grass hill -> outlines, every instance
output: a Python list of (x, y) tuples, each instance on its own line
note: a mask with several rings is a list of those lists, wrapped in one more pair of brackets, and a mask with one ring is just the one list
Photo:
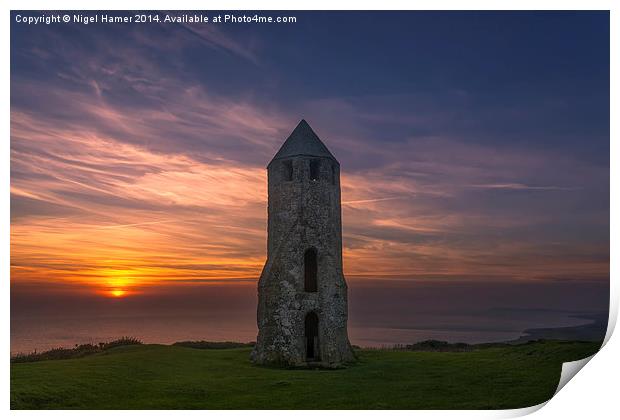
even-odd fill
[(78, 358), (17, 363), (11, 363), (11, 409), (484, 409), (519, 408), (538, 404), (551, 398), (558, 384), (562, 363), (587, 357), (599, 350), (600, 342), (537, 341), (524, 344), (474, 347), (468, 350), (443, 348), (439, 351), (424, 347), (394, 350), (356, 350), (359, 361), (343, 370), (280, 369), (252, 366), (249, 361), (250, 347), (221, 349), (158, 345), (128, 345), (109, 348)]

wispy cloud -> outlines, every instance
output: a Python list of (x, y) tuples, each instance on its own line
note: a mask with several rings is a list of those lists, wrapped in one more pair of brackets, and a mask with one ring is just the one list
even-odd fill
[(575, 189), (571, 187), (551, 186), (537, 186), (527, 185), (519, 183), (499, 183), (497, 184), (480, 184), (468, 185), (469, 188), (487, 189), (496, 190), (528, 190), (537, 191), (535, 190), (544, 191), (563, 191)]
[[(107, 42), (105, 36), (69, 40), (53, 31), (51, 46), (72, 42), (73, 47), (30, 51), (32, 61), (46, 70), (40, 79), (26, 74), (13, 74), (11, 120), (12, 280), (19, 282), (69, 282), (104, 287), (156, 284), (167, 281), (188, 282), (257, 278), (265, 260), (266, 224), (266, 175), (264, 167), (301, 116), (306, 116), (341, 162), (345, 274), (354, 276), (451, 277), (493, 276), (527, 279), (552, 276), (601, 277), (608, 271), (608, 204), (594, 204), (608, 183), (608, 169), (571, 157), (525, 148), (479, 144), (440, 130), (448, 117), (441, 106), (430, 112), (412, 95), (305, 99), (292, 106), (251, 90), (228, 93), (198, 78), (181, 64), (179, 46), (197, 42), (226, 57), (231, 55), (257, 65), (261, 61), (249, 41), (231, 38), (216, 29), (174, 26), (177, 32), (148, 36), (139, 30), (126, 32), (123, 44)], [(522, 191), (548, 191), (554, 194), (526, 194)]]
[(211, 25), (193, 25), (181, 23), (180, 26), (200, 40), (206, 45), (211, 48), (219, 49), (227, 51), (239, 56), (251, 62), (256, 65), (258, 65), (259, 61), (258, 57), (254, 51), (243, 44), (226, 35), (219, 29)]
[(370, 199), (353, 200), (349, 201), (343, 201), (342, 204), (345, 205), (365, 204), (370, 203), (374, 203), (378, 202), (396, 200), (401, 199), (412, 198), (407, 196), (403, 196), (401, 197), (389, 197)]

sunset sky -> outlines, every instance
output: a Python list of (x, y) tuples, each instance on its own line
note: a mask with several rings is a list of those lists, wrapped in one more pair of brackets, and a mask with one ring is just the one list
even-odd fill
[(345, 276), (350, 284), (371, 280), (502, 281), (607, 281), (609, 269), (609, 13), (326, 13), (290, 12), (297, 24), (21, 25), (11, 22), (11, 280), (14, 288), (61, 288), (116, 297), (143, 293), (159, 286), (209, 284), (255, 284), (266, 258), (266, 165), (299, 121), (304, 117), (341, 163), (344, 259)]

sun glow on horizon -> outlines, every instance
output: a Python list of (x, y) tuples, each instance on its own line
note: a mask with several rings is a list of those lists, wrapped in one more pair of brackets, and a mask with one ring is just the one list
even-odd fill
[(127, 295), (127, 291), (126, 290), (118, 289), (112, 289), (114, 290), (110, 290), (108, 293), (109, 296), (115, 298), (119, 298), (123, 297)]

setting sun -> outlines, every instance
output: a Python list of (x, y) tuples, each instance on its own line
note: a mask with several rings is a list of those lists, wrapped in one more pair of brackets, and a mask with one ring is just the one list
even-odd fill
[(116, 298), (118, 298), (126, 296), (127, 292), (125, 290), (115, 289), (110, 291), (109, 292), (109, 296)]

